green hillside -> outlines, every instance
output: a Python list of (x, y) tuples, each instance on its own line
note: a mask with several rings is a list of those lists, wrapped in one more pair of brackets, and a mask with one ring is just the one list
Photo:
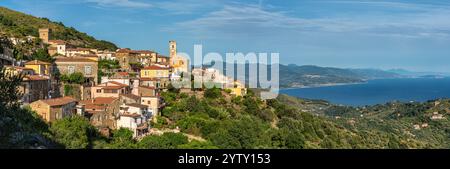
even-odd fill
[(356, 108), (356, 107), (333, 105), (323, 101), (317, 101), (300, 99), (282, 95), (277, 99), (285, 104), (316, 114), (330, 120), (334, 123), (347, 129), (352, 132), (356, 133), (366, 139), (364, 146), (375, 148), (450, 148), (450, 123), (448, 119), (450, 112), (450, 99), (445, 99), (423, 102), (404, 103), (396, 102)]
[(102, 49), (116, 50), (117, 46), (111, 42), (100, 40), (95, 39), (94, 37), (90, 36), (85, 33), (80, 32), (75, 29), (71, 27), (67, 27), (60, 22), (53, 22), (46, 18), (39, 18), (19, 12), (15, 11), (2, 7), (0, 7), (0, 30), (1, 34), (6, 34), (6, 36), (11, 37), (22, 38), (30, 35), (35, 37), (39, 36), (38, 28), (48, 28), (52, 29), (52, 39), (59, 39), (67, 41), (71, 45), (77, 47), (81, 47)]

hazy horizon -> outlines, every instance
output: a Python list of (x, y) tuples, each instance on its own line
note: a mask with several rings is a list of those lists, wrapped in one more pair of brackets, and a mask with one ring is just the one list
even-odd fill
[(217, 0), (178, 0), (170, 1), (142, 0), (83, 0), (76, 2), (65, 0), (3, 0), (0, 5), (14, 10), (64, 23), (99, 39), (110, 41), (123, 48), (148, 49), (164, 54), (168, 53), (168, 40), (177, 40), (180, 52), (192, 53), (194, 44), (202, 44), (205, 52), (217, 52), (223, 54), (229, 52), (279, 52), (281, 64), (314, 65), (325, 67), (352, 68), (399, 69), (421, 72), (450, 72), (447, 67), (450, 57), (450, 19), (450, 3), (445, 1), (428, 1), (384, 0), (379, 1), (357, 0), (332, 0), (298, 1), (288, 0), (284, 1), (264, 0), (233, 1)]

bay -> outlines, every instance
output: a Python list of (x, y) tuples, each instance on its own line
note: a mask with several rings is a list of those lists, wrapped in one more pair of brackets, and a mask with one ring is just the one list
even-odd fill
[(313, 99), (320, 99), (328, 101), (335, 104), (340, 104), (352, 106), (359, 106), (379, 104), (383, 104), (392, 101), (400, 101), (404, 102), (417, 101), (426, 101), (441, 98), (450, 98), (450, 78), (406, 78), (404, 79), (387, 79), (371, 80), (366, 83), (322, 87), (308, 88), (281, 89), (279, 93), (302, 98)]

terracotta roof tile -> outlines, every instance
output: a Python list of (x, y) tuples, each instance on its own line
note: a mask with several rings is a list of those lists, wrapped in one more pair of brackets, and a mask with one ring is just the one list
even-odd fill
[(67, 97), (67, 96), (65, 97), (56, 98), (52, 99), (42, 100), (41, 101), (51, 106), (57, 106), (64, 105), (69, 103), (76, 102), (76, 100), (71, 97)]
[(114, 81), (110, 81), (106, 83), (110, 83), (120, 86), (125, 87), (129, 86), (128, 85)]
[(134, 113), (133, 114), (126, 112), (127, 113), (122, 113), (121, 116), (130, 117), (134, 118), (141, 117), (141, 115)]
[(86, 48), (70, 48), (66, 49), (66, 51), (89, 51), (92, 49)]
[(139, 80), (144, 81), (159, 81), (162, 79), (158, 78), (139, 78)]
[(97, 97), (97, 98), (89, 100), (86, 100), (80, 101), (80, 104), (95, 104), (99, 105), (104, 104), (111, 104), (116, 100), (119, 98), (109, 97)]
[(67, 43), (63, 40), (49, 40), (49, 43), (52, 43), (60, 45), (64, 45)]
[(26, 81), (34, 81), (45, 80), (49, 80), (49, 77), (45, 76), (35, 75), (26, 75), (23, 80)]
[(42, 64), (46, 65), (50, 65), (50, 63), (37, 60), (31, 60), (33, 61), (26, 62), (25, 65), (42, 65)]
[(141, 97), (133, 94), (120, 94), (120, 96), (127, 97), (135, 100), (139, 100), (140, 98)]
[(134, 103), (130, 103), (128, 104), (124, 104), (127, 106), (133, 107), (144, 108), (148, 108), (148, 106), (140, 104)]
[(18, 70), (34, 70), (31, 68), (16, 66), (6, 65), (3, 67), (8, 68), (12, 68)]
[(94, 62), (96, 63), (97, 61), (91, 59), (85, 58), (68, 57), (58, 57), (55, 62)]
[(152, 65), (150, 66), (145, 67), (141, 70), (168, 70), (171, 68), (169, 67), (163, 67)]

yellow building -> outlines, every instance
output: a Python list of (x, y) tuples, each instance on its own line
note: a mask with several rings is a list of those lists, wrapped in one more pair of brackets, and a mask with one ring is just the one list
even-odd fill
[(243, 96), (247, 94), (247, 90), (244, 85), (243, 86), (240, 82), (236, 81), (235, 80), (233, 88), (227, 88), (232, 91), (231, 92), (230, 94), (232, 94), (236, 96)]
[(36, 74), (41, 75), (45, 75), (50, 76), (51, 65), (50, 63), (37, 60), (33, 60), (33, 61), (26, 62), (25, 65), (26, 68), (30, 68), (33, 69)]
[(143, 78), (169, 78), (170, 72), (170, 68), (168, 67), (163, 67), (152, 65), (153, 66), (144, 67), (140, 72), (140, 77)]
[(11, 66), (7, 65), (9, 66), (4, 66), (5, 70), (5, 72), (13, 75), (21, 74), (26, 75), (32, 75), (34, 74), (34, 70), (30, 68), (15, 66)]
[(76, 107), (77, 102), (76, 100), (70, 97), (60, 97), (62, 98), (58, 98), (43, 100), (39, 100), (34, 102), (30, 104), (30, 108), (34, 111), (40, 116), (47, 122), (51, 122), (76, 114), (76, 110), (75, 105)]

